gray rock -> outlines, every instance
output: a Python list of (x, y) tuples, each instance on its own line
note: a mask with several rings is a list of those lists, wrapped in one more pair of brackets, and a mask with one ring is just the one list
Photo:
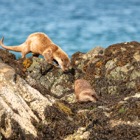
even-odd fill
[[(78, 52), (73, 55), (71, 60), (72, 64), (72, 69), (65, 73), (59, 68), (49, 64), (42, 58), (32, 58), (15, 60), (14, 56), (4, 51), (0, 51), (0, 107), (0, 139), (2, 137), (8, 139), (45, 139), (49, 140), (56, 139), (99, 139), (139, 139), (140, 133), (140, 90), (140, 63), (139, 59), (140, 49), (140, 43), (136, 42), (128, 42), (126, 43), (121, 43), (112, 45), (105, 49), (98, 47), (93, 49), (85, 54)], [(99, 96), (99, 100), (95, 103), (88, 102), (82, 104), (76, 102), (74, 92), (74, 81), (79, 78), (82, 78), (88, 80)]]
[[(45, 107), (49, 105), (50, 107), (54, 101), (54, 100), (50, 98), (49, 100), (43, 96), (42, 95), (42, 94), (33, 88), (24, 80), (18, 75), (16, 75), (15, 70), (11, 67), (1, 62), (0, 63), (0, 68), (1, 66), (0, 73), (0, 119), (1, 117), (0, 122), (6, 124), (5, 126), (1, 126), (0, 128), (0, 132), (6, 137), (4, 138), (10, 138), (12, 134), (13, 136), (12, 121), (18, 122), (17, 123), (24, 132), (25, 130), (25, 134), (30, 134), (34, 136), (35, 138), (37, 135), (37, 131), (32, 123), (33, 119), (35, 122), (39, 122), (39, 118), (44, 119), (44, 113)], [(37, 117), (35, 113), (34, 113), (35, 111), (38, 115)], [(5, 117), (3, 119), (3, 116), (7, 116)]]

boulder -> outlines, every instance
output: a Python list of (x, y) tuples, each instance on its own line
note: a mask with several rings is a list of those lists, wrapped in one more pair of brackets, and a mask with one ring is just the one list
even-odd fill
[[(121, 139), (140, 139), (140, 63), (140, 43), (132, 41), (134, 42), (129, 42), (114, 44), (105, 49), (101, 47), (96, 47), (86, 53), (78, 52), (72, 55), (71, 61), (72, 67), (69, 71), (64, 72), (59, 68), (49, 64), (42, 58), (32, 57), (24, 59), (20, 59), (16, 60), (14, 55), (4, 50), (0, 50), (0, 126), (0, 139), (37, 139), (41, 140), (45, 139), (50, 140), (57, 140), (62, 139), (69, 140), (76, 139), (74, 140), (95, 139), (99, 140), (102, 139), (112, 139), (116, 140)], [(75, 100), (74, 89), (74, 81), (80, 78), (88, 80), (100, 98), (96, 103), (91, 102), (79, 103)]]

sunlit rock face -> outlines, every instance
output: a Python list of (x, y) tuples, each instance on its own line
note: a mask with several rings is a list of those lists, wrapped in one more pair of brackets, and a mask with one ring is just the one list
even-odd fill
[[(42, 139), (53, 140), (64, 139), (68, 140), (77, 139), (77, 140), (90, 139), (140, 139), (140, 83), (140, 43), (136, 42), (127, 42), (112, 45), (105, 49), (101, 47), (96, 47), (86, 53), (78, 52), (72, 55), (71, 62), (72, 67), (68, 72), (64, 72), (59, 68), (49, 64), (42, 58), (33, 57), (29, 58), (16, 60), (14, 55), (4, 50), (0, 50), (0, 138), (13, 139)], [(78, 79), (84, 79), (90, 83), (92, 89), (94, 89), (98, 97), (98, 101), (94, 102), (79, 103), (76, 99), (74, 89), (74, 82)]]

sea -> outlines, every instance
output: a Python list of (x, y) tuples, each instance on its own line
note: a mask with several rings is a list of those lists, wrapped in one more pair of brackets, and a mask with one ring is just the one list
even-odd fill
[[(97, 46), (100, 46), (105, 48), (112, 44), (119, 43), (123, 42), (136, 41), (140, 42), (140, 0), (0, 0), (0, 38), (4, 36), (5, 39), (4, 42), (5, 45), (18, 45), (24, 42), (28, 36), (32, 33), (37, 32), (44, 32), (52, 39), (54, 43), (58, 45), (71, 57), (74, 53), (79, 51), (85, 53)], [(20, 57), (20, 53), (12, 52), (17, 56), (15, 57)]]

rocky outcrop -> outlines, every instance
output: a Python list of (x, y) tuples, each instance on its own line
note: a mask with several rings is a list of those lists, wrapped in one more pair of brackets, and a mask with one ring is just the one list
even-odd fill
[[(65, 73), (60, 69), (52, 65), (46, 63), (46, 61), (42, 58), (31, 57), (31, 58), (16, 60), (14, 55), (11, 54), (4, 50), (0, 50), (0, 129), (0, 139), (19, 139), (60, 140), (58, 139), (72, 140), (97, 139), (95, 140), (106, 139), (112, 139), (116, 140), (121, 139), (140, 139), (140, 63), (140, 43), (136, 42), (127, 42), (112, 45), (105, 49), (100, 47), (97, 47), (90, 51), (84, 54), (85, 53), (78, 52), (73, 55), (71, 59), (72, 65), (72, 69)], [(74, 92), (74, 80), (81, 78), (88, 80), (99, 96), (99, 100), (95, 103), (90, 102), (84, 103), (80, 103), (76, 102)]]
[[(11, 67), (1, 62), (0, 63), (0, 68), (1, 66), (0, 73), (0, 119), (1, 117), (0, 125), (1, 129), (0, 130), (3, 135), (7, 138), (8, 138), (12, 135), (14, 130), (16, 129), (16, 132), (20, 127), (21, 131), (25, 131), (26, 136), (27, 135), (32, 135), (37, 138), (37, 131), (32, 123), (35, 122), (39, 123), (39, 118), (43, 120), (45, 119), (44, 112), (44, 111), (47, 106), (51, 106), (52, 104), (55, 100), (54, 99), (50, 97), (49, 100), (41, 94), (35, 89), (28, 85), (26, 81), (22, 79), (19, 75), (16, 74), (14, 69)], [(16, 125), (12, 122), (17, 122), (15, 123), (19, 125), (19, 127), (15, 126)], [(36, 112), (37, 114), (39, 116), (36, 116)], [(14, 127), (16, 127), (18, 128), (14, 128)]]

